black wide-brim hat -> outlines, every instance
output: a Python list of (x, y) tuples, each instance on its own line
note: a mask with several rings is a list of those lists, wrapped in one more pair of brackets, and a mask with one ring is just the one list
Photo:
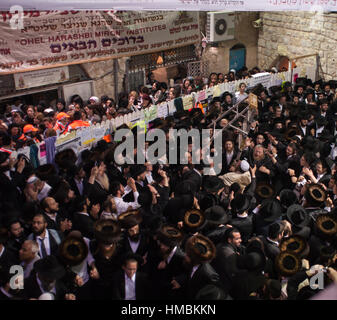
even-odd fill
[(139, 210), (128, 210), (128, 211), (121, 213), (118, 217), (118, 222), (122, 229), (129, 229), (142, 222), (142, 216)]
[(157, 234), (157, 239), (162, 243), (167, 246), (172, 247), (180, 244), (183, 239), (184, 236), (182, 232), (178, 229), (172, 226), (168, 225), (163, 225), (160, 229)]
[(250, 252), (246, 253), (243, 257), (243, 264), (245, 268), (246, 269), (250, 271), (263, 271), (266, 265), (266, 258), (264, 253), (261, 249), (255, 248), (250, 250)]
[(86, 258), (88, 254), (88, 248), (85, 242), (82, 237), (68, 236), (61, 242), (61, 243), (59, 247), (59, 255), (63, 262), (67, 265), (74, 266), (79, 264), (83, 262)]
[(146, 166), (142, 164), (135, 164), (131, 166), (130, 169), (131, 176), (135, 179), (140, 175), (146, 171)]
[(185, 214), (183, 219), (184, 227), (186, 230), (193, 233), (199, 231), (206, 225), (207, 221), (205, 217), (205, 215), (201, 210), (195, 209), (190, 209), (192, 210), (187, 210)]
[(310, 203), (312, 205), (320, 205), (324, 203), (327, 197), (327, 194), (325, 190), (320, 184), (316, 184), (312, 183), (313, 184), (308, 185), (305, 193), (305, 198), (309, 204)]
[(185, 250), (186, 254), (196, 262), (208, 262), (215, 258), (216, 254), (216, 248), (213, 242), (208, 238), (200, 234), (193, 236), (188, 239), (185, 246)]
[(282, 214), (282, 208), (280, 202), (276, 199), (265, 199), (261, 204), (261, 205), (260, 209), (258, 213), (262, 218), (264, 221), (269, 222), (273, 222), (279, 218)]
[(216, 176), (208, 176), (207, 178), (206, 176), (203, 186), (204, 190), (208, 192), (216, 192), (218, 191), (225, 186), (223, 180)]
[(176, 185), (175, 191), (175, 194), (180, 195), (188, 194), (192, 194), (195, 195), (195, 194), (198, 190), (197, 191), (197, 186), (194, 181), (190, 180), (192, 179), (189, 179), (181, 181)]
[(50, 255), (46, 257), (38, 260), (34, 263), (34, 268), (38, 274), (39, 274), (44, 277), (52, 280), (56, 280), (60, 279), (65, 275), (65, 271), (64, 267), (60, 264), (55, 256), (51, 255)]
[(337, 233), (337, 219), (335, 215), (329, 214), (322, 214), (318, 216), (316, 220), (316, 224), (319, 234), (323, 236), (330, 237), (336, 237)]
[(120, 239), (121, 233), (121, 229), (118, 223), (110, 219), (102, 219), (97, 221), (96, 221), (94, 225), (94, 235), (97, 241), (104, 244), (113, 244), (119, 241)]
[(308, 225), (310, 221), (310, 217), (306, 211), (302, 206), (297, 204), (294, 204), (289, 207), (288, 207), (286, 215), (290, 223), (298, 227), (303, 227)]
[(11, 155), (7, 152), (1, 152), (0, 150), (0, 164), (4, 163), (9, 157)]
[(52, 164), (47, 164), (39, 166), (36, 170), (36, 175), (40, 180), (47, 181), (51, 176), (56, 174), (56, 169), (54, 165)]
[(229, 220), (229, 218), (225, 210), (222, 206), (216, 205), (205, 210), (204, 213), (208, 224), (213, 225), (227, 224)]
[(296, 194), (292, 191), (294, 190), (288, 189), (284, 189), (280, 192), (279, 197), (280, 195), (280, 202), (283, 207), (288, 208), (292, 205), (296, 203), (298, 200)]
[(239, 213), (240, 214), (249, 209), (250, 205), (250, 200), (247, 195), (243, 194), (237, 194), (231, 202), (230, 204), (233, 212), (235, 213)]
[(287, 276), (285, 277), (291, 276), (295, 274), (300, 271), (302, 267), (302, 263), (301, 258), (293, 254), (286, 251), (285, 252), (281, 252), (276, 256), (275, 261), (275, 265), (276, 269), (282, 277), (283, 276)]
[(309, 252), (309, 246), (306, 240), (302, 237), (298, 235), (293, 235), (291, 236), (283, 239), (281, 242), (279, 246), (281, 252), (282, 252), (286, 251), (295, 255), (301, 258), (303, 258), (307, 256)]
[(266, 182), (259, 182), (256, 187), (255, 192), (257, 196), (261, 199), (270, 199), (274, 197), (275, 195), (275, 191), (274, 187), (270, 184)]

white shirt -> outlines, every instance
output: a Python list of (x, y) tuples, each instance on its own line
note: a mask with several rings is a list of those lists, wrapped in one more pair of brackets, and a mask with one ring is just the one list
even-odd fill
[(191, 277), (189, 278), (192, 278), (195, 272), (196, 272), (200, 265), (195, 265), (197, 266), (194, 266), (191, 273)]
[(83, 179), (79, 180), (79, 181), (76, 179), (74, 179), (75, 182), (77, 187), (80, 194), (81, 195), (83, 195)]
[(52, 214), (45, 212), (46, 215), (55, 222), (56, 222), (56, 218), (57, 214)]
[(88, 238), (84, 237), (83, 238), (88, 248), (88, 254), (85, 260), (81, 263), (77, 265), (71, 267), (71, 270), (82, 278), (84, 283), (85, 283), (89, 280), (88, 267), (86, 266), (90, 265), (89, 266), (95, 261), (91, 253), (89, 245), (90, 240)]
[(39, 201), (40, 201), (46, 197), (47, 197), (49, 192), (51, 188), (51, 186), (46, 183), (45, 183), (43, 188), (40, 192), (37, 197)]
[(4, 245), (0, 253), (0, 258), (2, 256), (5, 250), (5, 249)]
[(234, 151), (230, 152), (232, 153), (227, 153), (226, 151), (226, 155), (227, 163), (229, 165), (232, 160), (234, 153)]
[(150, 173), (148, 173), (146, 174), (146, 178), (148, 182), (148, 184), (150, 184), (154, 181), (152, 175), (151, 171)]
[(50, 250), (49, 237), (49, 233), (47, 229), (46, 228), (45, 235), (44, 239), (42, 239), (39, 235), (37, 238), (37, 242), (39, 246), (39, 255), (42, 259), (41, 242), (43, 240), (46, 250), (48, 256), (49, 255), (51, 254)]
[(277, 245), (278, 247), (279, 245), (280, 244), (276, 241), (272, 240), (268, 237), (267, 236), (267, 240)]
[(42, 293), (49, 292), (54, 293), (56, 296), (56, 290), (55, 286), (49, 291), (45, 291), (47, 290), (43, 289), (42, 284), (37, 274), (36, 275), (37, 282), (42, 292)]
[(126, 273), (125, 274), (125, 300), (136, 300), (136, 286), (135, 282), (136, 278), (136, 274), (133, 275), (131, 279), (128, 277)]
[(139, 193), (137, 191), (133, 193), (135, 201), (133, 202), (124, 202), (123, 198), (115, 197), (114, 198), (116, 206), (117, 214), (118, 215), (119, 215), (124, 212), (126, 212), (131, 205), (132, 209), (138, 209), (140, 206), (138, 202)]
[(304, 135), (306, 135), (306, 131), (307, 127), (306, 126), (302, 127), (301, 125), (301, 129), (302, 129)]
[(169, 264), (175, 253), (177, 249), (177, 246), (175, 246), (169, 255), (166, 260), (168, 264)]
[(33, 268), (34, 263), (41, 258), (38, 256), (34, 258), (30, 263), (26, 264), (24, 263), (26, 262), (22, 262), (21, 264), (24, 268), (24, 279), (28, 278), (29, 277), (31, 272)]
[(129, 237), (128, 240), (131, 248), (134, 254), (136, 252), (139, 246), (140, 242), (140, 240), (136, 242), (131, 241)]

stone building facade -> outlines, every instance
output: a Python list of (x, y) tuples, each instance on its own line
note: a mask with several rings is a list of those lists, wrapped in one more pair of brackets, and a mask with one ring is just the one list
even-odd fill
[[(299, 56), (314, 54), (319, 54), (318, 76), (326, 80), (337, 79), (337, 51), (335, 50), (337, 45), (337, 13), (307, 12), (286, 12), (261, 12), (260, 15), (263, 25), (259, 30), (258, 47), (258, 63), (261, 68), (270, 68), (277, 65), (282, 57), (286, 57), (292, 59)], [(296, 66), (303, 69), (316, 66), (316, 57), (309, 57), (295, 61)]]

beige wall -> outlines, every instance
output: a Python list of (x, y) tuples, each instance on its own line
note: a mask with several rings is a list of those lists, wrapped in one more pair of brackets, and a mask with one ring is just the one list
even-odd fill
[[(336, 14), (329, 14), (305, 12), (264, 12), (260, 14), (263, 21), (263, 27), (259, 30), (258, 49), (258, 63), (261, 68), (270, 68), (281, 55), (287, 56), (289, 58), (315, 53), (319, 54), (321, 63), (320, 74), (326, 81), (337, 77), (337, 53), (336, 49), (337, 43), (337, 18)], [(296, 61), (297, 66), (303, 68), (312, 67), (316, 63), (314, 57)]]
[(235, 40), (230, 40), (218, 43), (219, 47), (210, 47), (208, 44), (203, 55), (203, 60), (208, 61), (209, 67), (209, 72), (220, 72), (224, 73), (229, 71), (229, 56), (230, 48), (237, 44), (243, 44), (246, 48), (246, 65), (249, 70), (257, 65), (257, 52), (258, 30), (252, 26), (252, 22), (258, 19), (260, 13), (254, 12), (240, 12), (235, 14)]

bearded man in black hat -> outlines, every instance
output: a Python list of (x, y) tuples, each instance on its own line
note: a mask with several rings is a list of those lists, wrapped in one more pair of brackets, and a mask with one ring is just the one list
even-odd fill
[(148, 245), (149, 241), (148, 237), (142, 230), (140, 226), (142, 220), (139, 211), (128, 211), (121, 214), (118, 218), (121, 226), (124, 230), (123, 238), (121, 242), (122, 252), (127, 253), (131, 252), (140, 256), (145, 260), (141, 263), (141, 267), (146, 262), (146, 258), (148, 250)]

